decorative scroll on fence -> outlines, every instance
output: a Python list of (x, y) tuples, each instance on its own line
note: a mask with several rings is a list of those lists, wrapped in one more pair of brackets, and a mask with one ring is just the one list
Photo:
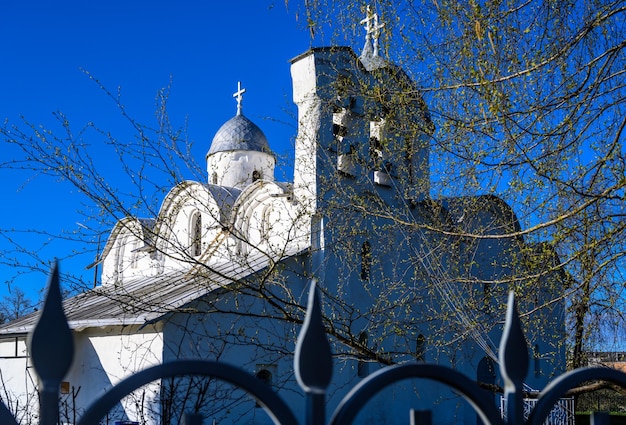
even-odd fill
[[(509, 295), (506, 323), (500, 345), (500, 371), (504, 380), (506, 413), (503, 418), (491, 397), (487, 397), (476, 382), (448, 367), (430, 364), (405, 364), (383, 368), (362, 381), (347, 394), (327, 422), (325, 415), (326, 390), (331, 381), (332, 361), (330, 345), (326, 337), (322, 320), (319, 295), (313, 280), (310, 289), (306, 318), (296, 346), (295, 359), (296, 377), (306, 396), (305, 425), (336, 425), (351, 424), (368, 401), (383, 389), (400, 381), (421, 378), (445, 384), (465, 398), (485, 424), (498, 425), (539, 425), (544, 423), (551, 413), (553, 407), (568, 390), (588, 381), (601, 380), (626, 388), (626, 374), (609, 368), (581, 368), (561, 375), (542, 391), (529, 415), (525, 413), (523, 382), (528, 370), (528, 348), (524, 337), (513, 294)], [(298, 421), (290, 407), (268, 385), (244, 370), (218, 362), (201, 360), (188, 360), (165, 363), (140, 371), (121, 381), (93, 403), (80, 418), (78, 425), (97, 425), (112, 407), (126, 396), (146, 384), (162, 378), (185, 375), (197, 375), (215, 378), (232, 384), (254, 397), (276, 424), (297, 425)], [(30, 350), (34, 367), (40, 379), (40, 425), (57, 425), (59, 418), (59, 390), (62, 379), (68, 371), (74, 354), (72, 334), (63, 311), (58, 271), (55, 265), (50, 278), (47, 296), (37, 325), (31, 335)], [(412, 424), (431, 425), (430, 412), (408, 410), (407, 420)], [(6, 406), (0, 402), (0, 425), (20, 425)], [(198, 414), (189, 413), (184, 416), (186, 425), (201, 425), (204, 419)], [(591, 417), (594, 425), (609, 425), (608, 415), (598, 414)]]
[[(545, 419), (543, 423), (545, 425), (575, 425), (575, 416), (574, 397), (569, 397), (567, 398), (562, 398), (554, 405), (549, 414)], [(525, 398), (524, 401), (524, 417), (528, 419), (537, 402), (537, 399)], [(506, 400), (503, 396), (501, 399), (500, 408), (501, 415), (506, 418)]]

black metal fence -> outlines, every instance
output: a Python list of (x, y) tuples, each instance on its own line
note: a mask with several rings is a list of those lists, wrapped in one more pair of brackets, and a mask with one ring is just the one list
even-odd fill
[[(523, 382), (527, 374), (529, 362), (527, 345), (522, 329), (513, 294), (509, 295), (507, 315), (499, 352), (500, 371), (504, 381), (503, 414), (477, 383), (460, 373), (447, 367), (431, 364), (405, 364), (384, 368), (364, 379), (347, 394), (327, 421), (326, 414), (326, 390), (331, 382), (332, 368), (332, 355), (322, 321), (319, 295), (313, 280), (310, 289), (306, 318), (296, 346), (295, 365), (296, 378), (306, 397), (305, 425), (351, 424), (365, 404), (380, 391), (400, 381), (419, 378), (443, 383), (465, 398), (485, 424), (500, 425), (543, 424), (552, 420), (553, 410), (568, 390), (588, 381), (601, 380), (626, 388), (626, 374), (609, 368), (582, 368), (563, 374), (546, 387), (532, 406), (524, 399)], [(232, 384), (254, 397), (276, 424), (291, 425), (299, 424), (295, 414), (273, 389), (253, 375), (241, 369), (223, 363), (201, 360), (188, 360), (165, 363), (137, 372), (114, 386), (90, 406), (79, 419), (78, 425), (96, 425), (123, 398), (144, 385), (162, 378), (185, 375), (197, 375), (215, 378)], [(47, 296), (38, 323), (30, 337), (30, 351), (34, 367), (40, 379), (39, 399), (40, 425), (56, 425), (59, 421), (59, 391), (62, 380), (70, 368), (73, 356), (73, 337), (63, 310), (57, 267), (52, 270)], [(407, 419), (412, 424), (430, 425), (433, 417), (429, 411), (407, 410)], [(17, 421), (6, 406), (0, 402), (0, 425), (18, 425)], [(201, 425), (204, 419), (197, 413), (185, 413), (184, 418), (186, 425)], [(607, 414), (593, 414), (591, 424), (604, 425), (610, 422)]]

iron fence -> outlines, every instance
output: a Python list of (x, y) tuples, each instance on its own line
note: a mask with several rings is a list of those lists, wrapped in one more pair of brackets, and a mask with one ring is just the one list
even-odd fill
[[(566, 398), (562, 398), (557, 401), (550, 412), (544, 420), (543, 425), (575, 425), (575, 406), (573, 397), (568, 397)], [(523, 402), (524, 412), (524, 418), (527, 420), (535, 406), (538, 400), (533, 398), (524, 398)], [(507, 408), (506, 397), (500, 397), (500, 413), (506, 423)]]
[[(557, 424), (554, 406), (559, 406), (568, 390), (588, 381), (601, 380), (626, 388), (626, 374), (609, 368), (581, 368), (561, 375), (543, 390), (537, 400), (530, 401), (524, 397), (523, 383), (528, 371), (528, 348), (522, 329), (513, 294), (509, 295), (507, 315), (499, 352), (500, 373), (504, 381), (503, 414), (475, 381), (450, 368), (433, 364), (405, 364), (386, 367), (365, 378), (346, 395), (328, 420), (325, 416), (326, 406), (326, 390), (331, 382), (332, 368), (331, 350), (322, 321), (320, 301), (315, 282), (311, 282), (306, 317), (296, 345), (294, 366), (297, 380), (306, 396), (305, 425), (340, 425), (353, 423), (357, 415), (369, 400), (385, 388), (401, 381), (420, 378), (443, 383), (461, 395), (473, 408), (485, 424), (498, 425), (527, 425)], [(295, 414), (283, 399), (263, 381), (242, 369), (215, 361), (197, 360), (181, 360), (158, 365), (133, 374), (109, 389), (104, 395), (93, 402), (79, 419), (78, 425), (97, 425), (111, 408), (129, 394), (146, 384), (163, 378), (185, 375), (197, 375), (211, 377), (230, 383), (254, 397), (276, 424), (293, 425), (299, 424)], [(59, 420), (59, 393), (62, 380), (68, 371), (74, 354), (73, 337), (63, 310), (57, 266), (51, 273), (46, 299), (37, 324), (30, 337), (30, 350), (32, 362), (40, 380), (39, 397), (40, 425), (56, 425)], [(410, 424), (430, 425), (433, 417), (429, 411), (408, 410)], [(0, 425), (20, 425), (4, 403), (0, 403)], [(186, 425), (202, 425), (203, 417), (196, 413), (185, 413), (184, 418)], [(608, 425), (608, 415), (597, 414), (592, 417), (592, 424)], [(571, 404), (566, 404), (567, 418), (571, 417)]]

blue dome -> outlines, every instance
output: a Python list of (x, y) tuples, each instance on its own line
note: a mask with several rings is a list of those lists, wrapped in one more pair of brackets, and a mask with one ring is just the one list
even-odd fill
[(241, 114), (239, 114), (234, 117), (223, 124), (217, 132), (214, 137), (207, 155), (213, 154), (219, 152), (238, 151), (257, 151), (272, 154), (266, 137), (262, 131), (258, 126)]

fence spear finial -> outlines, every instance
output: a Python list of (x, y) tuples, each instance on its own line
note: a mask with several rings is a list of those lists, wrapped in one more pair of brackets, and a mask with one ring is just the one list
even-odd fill
[(57, 424), (58, 414), (58, 396), (60, 383), (69, 370), (73, 359), (74, 351), (73, 337), (63, 310), (59, 278), (59, 271), (58, 264), (55, 260), (49, 280), (47, 294), (38, 321), (29, 338), (29, 344), (33, 364), (42, 384), (40, 406), (41, 425)]
[(310, 286), (310, 290), (308, 298), (308, 305), (303, 327), (297, 341), (295, 352), (295, 373), (299, 384), (305, 391), (313, 393), (324, 393), (330, 383), (332, 376), (332, 355), (330, 345), (327, 339), (322, 319), (320, 302), (315, 279), (312, 279)]
[(514, 292), (510, 291), (508, 299), (506, 320), (500, 345), (499, 358), (501, 375), (504, 381), (505, 397), (507, 401), (507, 423), (512, 424), (518, 424), (523, 422), (523, 383), (528, 371), (528, 346), (523, 331), (522, 326), (517, 309)]

